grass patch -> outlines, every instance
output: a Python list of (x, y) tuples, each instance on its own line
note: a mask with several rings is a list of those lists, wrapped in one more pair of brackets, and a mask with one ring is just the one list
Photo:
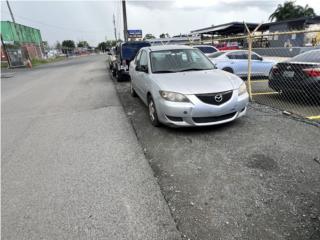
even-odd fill
[(2, 61), (1, 62), (1, 68), (8, 68), (8, 62)]
[(31, 62), (33, 67), (38, 66), (44, 64), (46, 64), (60, 61), (66, 59), (66, 57), (64, 56), (59, 56), (55, 58), (43, 59), (32, 59)]

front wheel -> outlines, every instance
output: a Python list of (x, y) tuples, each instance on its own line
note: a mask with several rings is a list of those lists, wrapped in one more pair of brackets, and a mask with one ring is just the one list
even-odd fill
[(149, 114), (149, 118), (153, 126), (157, 127), (160, 126), (160, 122), (159, 122), (156, 109), (154, 101), (151, 96), (148, 99), (148, 106)]

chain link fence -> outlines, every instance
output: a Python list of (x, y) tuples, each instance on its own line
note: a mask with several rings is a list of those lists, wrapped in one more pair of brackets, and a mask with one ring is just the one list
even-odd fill
[[(271, 33), (264, 34), (253, 32), (243, 36), (214, 39), (207, 41), (202, 41), (201, 44), (213, 45), (217, 47), (221, 46), (225, 47), (223, 51), (207, 55), (211, 60), (220, 69), (231, 72), (239, 76), (246, 81), (249, 94), (252, 101), (285, 111), (288, 114), (292, 114), (313, 120), (320, 121), (320, 29)], [(190, 45), (199, 44), (193, 41)], [(228, 51), (228, 46), (233, 49)]]

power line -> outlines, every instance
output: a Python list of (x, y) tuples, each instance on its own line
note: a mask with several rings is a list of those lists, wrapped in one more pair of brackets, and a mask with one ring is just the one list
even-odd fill
[[(55, 25), (50, 24), (43, 22), (28, 18), (23, 16), (16, 15), (14, 15), (20, 19), (22, 19), (39, 24), (49, 27), (59, 29), (64, 31), (75, 32), (92, 33), (102, 32), (106, 32), (106, 30), (94, 30), (96, 31), (88, 30), (83, 30), (67, 28)], [(5, 12), (9, 13), (8, 11)]]

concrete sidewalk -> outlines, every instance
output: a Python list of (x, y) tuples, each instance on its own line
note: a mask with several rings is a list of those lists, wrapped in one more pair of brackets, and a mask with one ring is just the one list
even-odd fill
[(33, 70), (15, 74), (12, 78), (2, 79), (2, 239), (135, 239), (180, 239), (180, 234), (176, 229), (175, 224), (148, 163), (120, 104), (112, 82), (109, 78), (105, 67), (104, 56), (92, 56), (70, 61), (63, 66)]

